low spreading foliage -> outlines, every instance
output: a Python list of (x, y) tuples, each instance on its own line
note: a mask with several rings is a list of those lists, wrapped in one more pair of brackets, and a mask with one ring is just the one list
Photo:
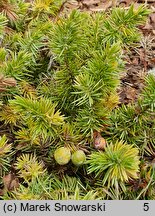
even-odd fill
[[(0, 5), (0, 128), (0, 182), (2, 190), (2, 199), (72, 199), (76, 200), (101, 199), (140, 199), (144, 197), (154, 199), (155, 193), (153, 188), (155, 181), (154, 175), (155, 121), (155, 78), (152, 74), (146, 77), (145, 87), (135, 104), (123, 105), (119, 103), (118, 88), (120, 84), (120, 75), (124, 67), (124, 49), (129, 51), (131, 46), (137, 46), (141, 35), (137, 27), (144, 23), (150, 11), (142, 5), (136, 9), (133, 4), (127, 9), (115, 8), (107, 12), (95, 13), (89, 13), (77, 10), (65, 11), (64, 6), (65, 1), (61, 0), (36, 0), (32, 1), (1, 0)], [(146, 190), (138, 185), (135, 191), (132, 186), (145, 179), (147, 185)], [(16, 175), (11, 188), (6, 184), (6, 177)], [(58, 149), (68, 150), (70, 156), (66, 159)]]

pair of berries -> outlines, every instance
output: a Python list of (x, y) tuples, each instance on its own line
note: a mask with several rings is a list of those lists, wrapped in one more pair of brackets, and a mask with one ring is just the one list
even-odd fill
[(61, 148), (56, 149), (54, 153), (54, 157), (56, 161), (59, 165), (63, 165), (67, 164), (70, 160), (71, 158), (72, 163), (77, 166), (78, 166), (82, 165), (85, 161), (86, 160), (86, 156), (84, 152), (81, 150), (79, 150), (75, 151), (72, 155), (69, 148), (63, 147), (59, 147)]

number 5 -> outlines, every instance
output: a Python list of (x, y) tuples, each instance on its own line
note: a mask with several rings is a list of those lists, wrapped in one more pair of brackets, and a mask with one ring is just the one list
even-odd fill
[(143, 209), (144, 211), (148, 211), (149, 209), (149, 203), (144, 203)]

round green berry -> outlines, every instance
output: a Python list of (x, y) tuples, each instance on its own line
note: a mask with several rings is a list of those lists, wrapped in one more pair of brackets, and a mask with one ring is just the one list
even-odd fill
[(72, 154), (72, 155), (71, 159), (73, 164), (77, 166), (78, 166), (82, 165), (85, 161), (86, 160), (86, 156), (84, 152), (82, 150), (78, 150), (76, 151)]
[(69, 148), (63, 147), (59, 147), (61, 148), (56, 149), (54, 153), (54, 157), (56, 161), (59, 165), (64, 165), (68, 163), (70, 161), (71, 157), (71, 153)]

